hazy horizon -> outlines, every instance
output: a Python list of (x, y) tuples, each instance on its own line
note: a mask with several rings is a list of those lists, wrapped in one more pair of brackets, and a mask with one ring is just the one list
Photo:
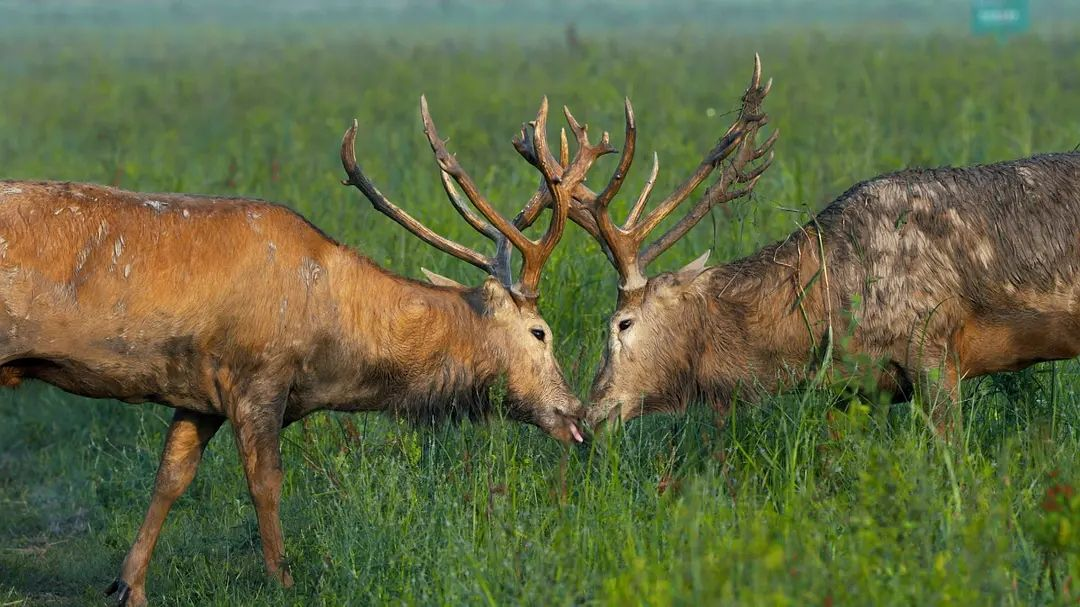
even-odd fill
[[(722, 30), (790, 25), (824, 27), (867, 24), (916, 30), (970, 31), (972, 1), (886, 0), (863, 2), (856, 0), (695, 0), (675, 3), (661, 0), (590, 0), (582, 3), (569, 0), (359, 0), (351, 2), (340, 0), (229, 0), (218, 2), (211, 0), (58, 0), (29, 3), (15, 0), (0, 0), (0, 26), (48, 25), (53, 26), (163, 26), (193, 24), (216, 24), (235, 27), (247, 24), (322, 22), (412, 25), (487, 25), (491, 27), (525, 24), (548, 28), (573, 24), (580, 28), (695, 26)], [(1031, 0), (1030, 5), (1032, 29), (1043, 31), (1080, 22), (1080, 3), (1063, 0)]]

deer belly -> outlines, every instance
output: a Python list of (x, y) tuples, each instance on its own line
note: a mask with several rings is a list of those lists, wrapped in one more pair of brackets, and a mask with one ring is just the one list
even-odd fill
[(23, 379), (39, 379), (74, 394), (95, 398), (111, 398), (128, 402), (154, 402), (201, 411), (207, 410), (211, 403), (203, 383), (202, 362), (193, 346), (177, 343), (177, 338), (140, 343), (131, 343), (114, 336), (84, 339), (69, 335), (66, 339), (47, 331), (42, 331), (34, 337), (18, 340), (20, 346), (0, 368), (0, 385), (15, 386)]
[(972, 377), (996, 372), (1020, 370), (1038, 362), (1067, 359), (1080, 355), (1080, 318), (1066, 312), (1038, 313), (1024, 311), (1016, 313), (1015, 318), (976, 319), (967, 321), (954, 337), (953, 347), (958, 356), (962, 375)]
[(210, 403), (196, 382), (169, 372), (162, 372), (160, 366), (128, 361), (79, 360), (59, 357), (51, 358), (38, 358), (28, 357), (14, 360), (0, 367), (0, 376), (3, 380), (2, 385), (15, 386), (21, 379), (37, 379), (51, 384), (70, 393), (93, 398), (111, 398), (131, 403), (154, 402), (196, 410), (209, 412)]

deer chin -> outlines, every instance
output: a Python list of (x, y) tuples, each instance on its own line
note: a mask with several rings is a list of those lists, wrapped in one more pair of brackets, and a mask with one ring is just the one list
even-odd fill
[(582, 444), (585, 440), (584, 436), (576, 421), (567, 417), (562, 423), (555, 425), (546, 427), (542, 425), (539, 427), (552, 437), (564, 443), (571, 444)]
[(621, 401), (617, 400), (606, 400), (592, 407), (586, 416), (586, 421), (590, 429), (594, 432), (598, 432), (602, 429), (610, 426), (620, 418), (621, 406)]
[(594, 433), (598, 433), (604, 428), (611, 427), (617, 423), (624, 423), (648, 413), (657, 412), (673, 412), (681, 410), (682, 401), (668, 397), (638, 395), (634, 397), (614, 397), (599, 399), (591, 407), (585, 418), (590, 428)]
[(557, 409), (546, 415), (540, 416), (532, 422), (550, 436), (564, 443), (573, 444), (581, 444), (586, 442), (581, 423), (581, 414), (572, 412), (581, 409), (578, 407), (570, 410)]
[(553, 438), (564, 443), (584, 443), (586, 439), (582, 423), (583, 414), (581, 404), (575, 401), (565, 406), (553, 406), (531, 407), (520, 401), (511, 397), (509, 414), (512, 418), (535, 426)]

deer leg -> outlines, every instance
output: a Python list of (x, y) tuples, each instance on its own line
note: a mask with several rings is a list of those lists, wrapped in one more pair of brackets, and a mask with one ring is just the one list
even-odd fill
[(920, 397), (938, 436), (950, 441), (962, 425), (960, 417), (960, 385), (957, 367), (954, 360), (950, 357), (945, 359), (941, 365), (932, 369), (924, 369), (918, 375)]
[(935, 426), (939, 434), (951, 440), (962, 431), (962, 415), (960, 385), (960, 379), (957, 362), (954, 357), (949, 357), (944, 366), (944, 373), (940, 385), (940, 389), (948, 405), (943, 412), (947, 414), (943, 419), (938, 420)]
[(240, 407), (232, 421), (237, 445), (247, 478), (250, 494), (256, 510), (264, 559), (268, 573), (287, 588), (292, 586), (293, 582), (285, 557), (283, 534), (279, 514), (279, 505), (283, 476), (279, 444), (282, 421), (281, 415), (268, 414), (267, 410), (257, 410), (252, 407)]
[(150, 505), (135, 541), (123, 562), (121, 574), (106, 591), (106, 595), (117, 594), (118, 604), (137, 607), (146, 605), (145, 581), (148, 565), (165, 519), (172, 505), (184, 492), (194, 477), (204, 449), (224, 421), (224, 418), (177, 409), (168, 431), (159, 466)]

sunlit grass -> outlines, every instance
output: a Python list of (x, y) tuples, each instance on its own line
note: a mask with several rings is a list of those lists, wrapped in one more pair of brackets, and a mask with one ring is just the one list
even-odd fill
[[(228, 431), (213, 441), (196, 480), (169, 518), (151, 568), (148, 589), (156, 604), (819, 604), (1034, 604), (1061, 599), (1076, 567), (1047, 540), (1044, 492), (1049, 484), (1075, 482), (1080, 440), (1080, 383), (1074, 362), (966, 383), (965, 426), (958, 446), (942, 444), (910, 405), (872, 406), (828, 389), (779, 396), (756, 408), (741, 406), (719, 426), (709, 411), (639, 420), (581, 450), (566, 450), (534, 429), (505, 422), (416, 430), (376, 415), (317, 415), (284, 433), (286, 476), (282, 514), (297, 587), (283, 592), (264, 579), (255, 518)], [(731, 259), (783, 236), (854, 182), (901, 166), (980, 163), (1075, 147), (1080, 140), (1080, 48), (1067, 40), (1018, 39), (1008, 45), (962, 38), (778, 33), (704, 39), (599, 36), (572, 50), (559, 38), (516, 46), (509, 35), (483, 40), (327, 27), (240, 30), (190, 29), (159, 34), (123, 32), (17, 33), (0, 40), (0, 176), (112, 182), (131, 189), (250, 195), (288, 203), (331, 234), (398, 272), (416, 277), (421, 265), (465, 282), (479, 281), (478, 272), (427, 247), (372, 210), (354, 189), (341, 187), (336, 147), (352, 116), (360, 121), (358, 156), (385, 193), (448, 236), (483, 246), (446, 204), (419, 122), (417, 100), (426, 93), (442, 135), (498, 207), (509, 214), (525, 201), (538, 179), (508, 143), (521, 122), (532, 117), (543, 94), (620, 143), (622, 95), (632, 96), (639, 122), (639, 160), (623, 191), (635, 192), (645, 179), (648, 152), (661, 154), (660, 192), (681, 180), (727, 127), (757, 50), (776, 85), (766, 105), (781, 135), (776, 160), (752, 199), (717, 212), (656, 264), (675, 267), (711, 247), (714, 259)], [(168, 410), (84, 400), (33, 384), (0, 399), (0, 604), (100, 604), (99, 593), (115, 575), (148, 503)], [(550, 264), (541, 304), (574, 385), (584, 392), (599, 356), (605, 316), (614, 305), (615, 277), (594, 244), (574, 229)]]

